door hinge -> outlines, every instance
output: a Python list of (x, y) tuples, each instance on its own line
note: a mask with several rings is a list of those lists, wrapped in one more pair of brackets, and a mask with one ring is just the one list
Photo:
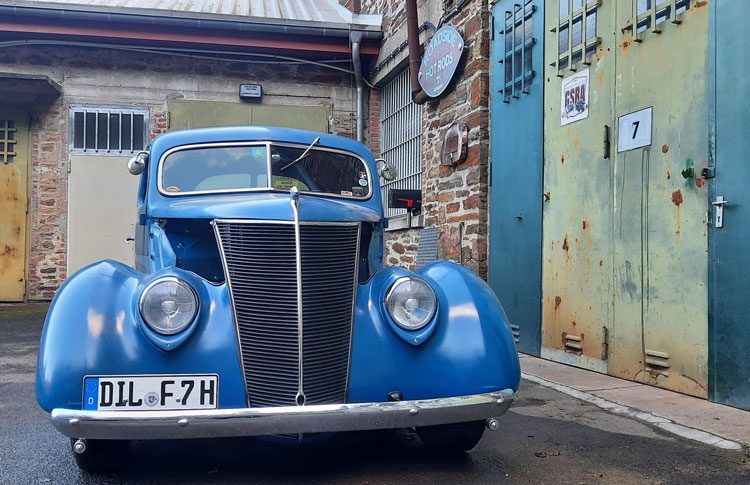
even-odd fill
[(610, 158), (611, 145), (610, 138), (610, 128), (608, 125), (604, 125), (603, 151), (603, 157), (605, 160)]
[(606, 327), (602, 327), (603, 331), (602, 352), (601, 360), (607, 360), (608, 358), (609, 346), (609, 335), (608, 328)]

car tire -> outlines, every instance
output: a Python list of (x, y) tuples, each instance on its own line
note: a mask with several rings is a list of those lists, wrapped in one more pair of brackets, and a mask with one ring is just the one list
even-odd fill
[(482, 438), (486, 425), (484, 420), (480, 421), (475, 421), (432, 426), (420, 427), (416, 428), (417, 433), (424, 446), (437, 451), (452, 453), (459, 453), (468, 451), (474, 448)]
[(85, 440), (85, 450), (79, 453), (75, 451), (75, 444), (78, 440), (71, 437), (71, 449), (77, 466), (83, 471), (93, 473), (104, 473), (116, 470), (128, 451), (130, 445), (129, 441), (119, 440)]

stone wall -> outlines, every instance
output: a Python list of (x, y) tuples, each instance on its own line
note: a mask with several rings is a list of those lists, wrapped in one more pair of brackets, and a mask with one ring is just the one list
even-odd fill
[[(446, 2), (418, 1), (419, 26), (428, 21), (438, 26), (441, 18), (458, 29), (464, 37), (466, 47), (462, 63), (454, 78), (453, 84), (440, 99), (428, 101), (423, 107), (423, 222), (425, 227), (440, 227), (439, 257), (462, 263), (486, 279), (487, 272), (488, 178), (489, 134), (489, 12), (485, 1), (473, 0), (468, 2), (451, 2), (446, 11), (441, 8)], [(406, 37), (404, 2), (389, 0), (363, 1), (362, 12), (384, 14), (385, 44), (371, 77), (377, 83), (383, 83), (408, 65), (408, 49), (402, 49), (401, 44)], [(405, 229), (386, 233), (386, 261), (390, 264), (413, 268), (418, 241), (417, 229)], [(465, 161), (455, 166), (440, 165), (440, 153), (445, 132), (455, 122), (466, 123), (469, 129), (468, 155)], [(370, 140), (378, 140), (377, 124), (371, 124)], [(421, 38), (425, 46), (432, 34), (429, 30), (422, 33)], [(378, 92), (371, 94), (379, 101)], [(376, 106), (371, 100), (371, 110)]]
[(263, 85), (263, 105), (325, 106), (328, 110), (330, 131), (351, 137), (355, 130), (355, 97), (354, 82), (348, 74), (304, 64), (247, 63), (219, 61), (104, 49), (43, 46), (28, 46), (5, 50), (0, 55), (0, 72), (46, 75), (62, 86), (63, 95), (52, 104), (32, 109), (31, 137), (32, 143), (28, 277), (27, 298), (31, 300), (49, 300), (66, 276), (67, 256), (67, 179), (69, 135), (69, 106), (79, 105), (144, 108), (150, 110), (150, 133), (152, 138), (166, 131), (168, 126), (167, 99), (222, 101), (238, 101), (237, 90), (240, 82), (255, 82)]

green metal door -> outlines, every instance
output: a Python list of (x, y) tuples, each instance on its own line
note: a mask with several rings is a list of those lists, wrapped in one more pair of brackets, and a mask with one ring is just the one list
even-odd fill
[(699, 396), (707, 395), (707, 358), (706, 181), (699, 175), (708, 158), (707, 117), (707, 10), (705, 2), (637, 0), (605, 1), (561, 0), (547, 14), (547, 28), (545, 114), (545, 191), (549, 194), (544, 211), (543, 324), (543, 357)]
[[(708, 10), (704, 3), (679, 0), (629, 0), (617, 2), (615, 100), (615, 117), (613, 121), (614, 213), (614, 323), (611, 335), (609, 373), (705, 398), (707, 389), (707, 270), (705, 262), (707, 247), (706, 209), (707, 185), (700, 173), (708, 158), (707, 109)], [(633, 33), (633, 16), (638, 18), (637, 33)]]
[[(747, 81), (750, 76), (750, 58), (747, 54), (747, 47), (750, 42), (750, 32), (747, 27), (747, 21), (750, 17), (750, 3), (745, 0), (720, 0), (711, 3), (712, 60), (711, 75), (714, 81), (712, 92), (712, 130), (715, 138), (713, 159), (716, 178), (711, 181), (709, 219), (710, 228), (709, 249), (709, 390), (709, 397), (715, 401), (750, 410), (750, 360), (748, 353), (750, 334), (746, 307), (750, 290), (748, 241), (750, 241), (750, 203), (747, 199), (747, 185), (750, 180), (750, 140), (747, 131), (750, 120), (750, 95)], [(716, 220), (718, 211), (722, 211), (720, 222)], [(721, 206), (721, 200), (730, 202)]]
[(541, 211), (543, 78), (542, 77), (544, 24), (543, 0), (527, 0), (522, 6), (515, 0), (502, 0), (493, 6), (491, 118), (491, 161), (489, 283), (506, 309), (520, 351), (535, 355), (540, 353), (541, 311)]
[(546, 3), (546, 15), (544, 121), (543, 288), (542, 292), (543, 324), (541, 353), (543, 357), (603, 372), (607, 372), (607, 336), (613, 320), (612, 299), (612, 168), (609, 148), (604, 142), (605, 130), (612, 127), (615, 62), (614, 27), (614, 6), (612, 1), (587, 1), (584, 9), (584, 0), (555, 0)]

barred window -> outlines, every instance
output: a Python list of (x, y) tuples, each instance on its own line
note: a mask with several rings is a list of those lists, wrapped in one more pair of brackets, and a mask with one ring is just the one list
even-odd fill
[(127, 155), (144, 149), (147, 143), (148, 129), (148, 110), (103, 108), (77, 107), (71, 109), (70, 117), (71, 121), (71, 152), (79, 154), (114, 155)]
[(392, 181), (384, 181), (381, 188), (386, 217), (391, 217), (407, 213), (405, 209), (388, 209), (389, 191), (393, 189), (422, 189), (422, 107), (412, 101), (409, 74), (407, 68), (381, 89), (380, 132), (380, 140), (381, 157), (387, 161), (395, 164), (398, 169), (398, 177)]

